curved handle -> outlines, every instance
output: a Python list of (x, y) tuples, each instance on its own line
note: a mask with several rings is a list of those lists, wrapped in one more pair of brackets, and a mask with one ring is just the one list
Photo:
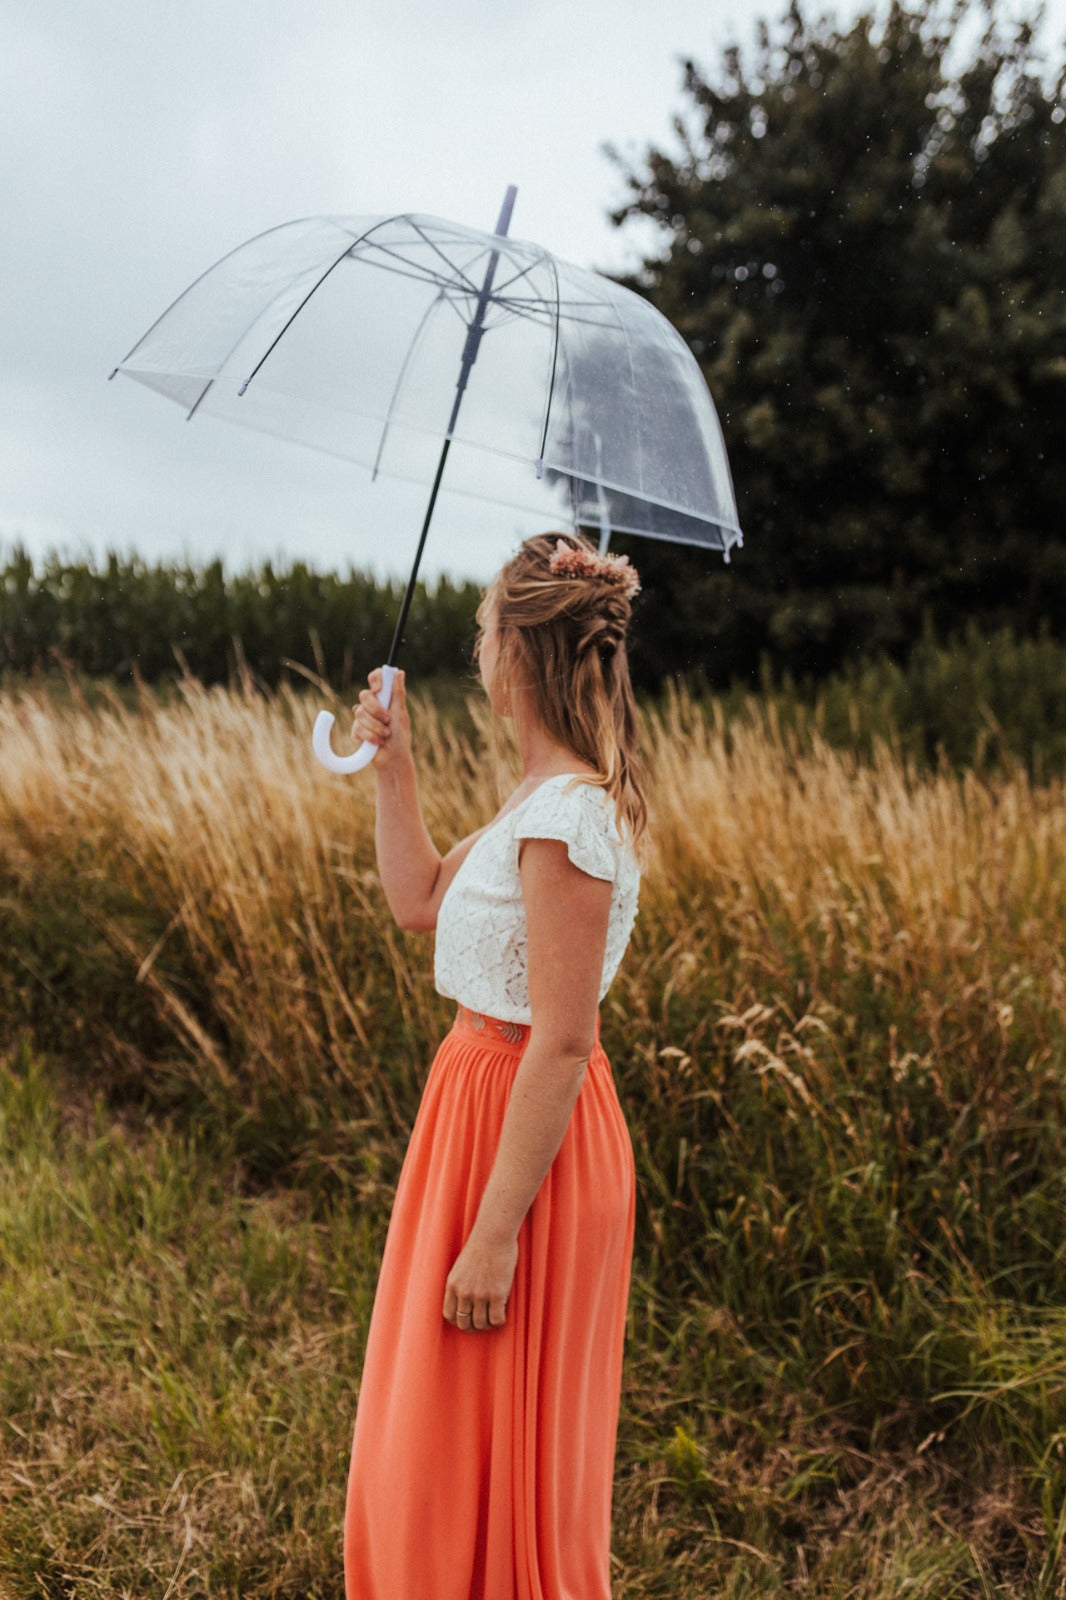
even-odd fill
[[(312, 732), (312, 748), (319, 762), (330, 771), (339, 774), (349, 774), (363, 769), (372, 762), (379, 747), (370, 741), (364, 741), (354, 754), (344, 757), (334, 754), (331, 743), (331, 732), (335, 719), (333, 714), (323, 710), (318, 713)], [(386, 665), (381, 668), (382, 676), (382, 688), (377, 697), (385, 709), (390, 704), (394, 680), (398, 669)]]

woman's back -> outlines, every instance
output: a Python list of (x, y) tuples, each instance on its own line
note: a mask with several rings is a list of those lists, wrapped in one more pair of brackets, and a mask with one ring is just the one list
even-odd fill
[(441, 901), (437, 916), (435, 979), (437, 990), (470, 1010), (513, 1023), (528, 1024), (532, 1021), (528, 987), (526, 914), (519, 869), (521, 841), (535, 837), (565, 841), (570, 860), (585, 873), (613, 884), (599, 996), (604, 997), (622, 959), (636, 917), (640, 874), (633, 852), (618, 830), (613, 805), (603, 789), (567, 772), (544, 779), (528, 796), (496, 818), (474, 843)]

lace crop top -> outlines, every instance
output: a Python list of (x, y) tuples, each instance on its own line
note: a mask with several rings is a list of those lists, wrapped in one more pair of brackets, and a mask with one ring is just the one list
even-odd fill
[(573, 864), (593, 876), (613, 883), (599, 1000), (603, 999), (621, 961), (636, 917), (640, 873), (632, 851), (618, 833), (612, 799), (601, 789), (581, 781), (566, 789), (574, 774), (557, 774), (540, 783), (523, 801), (489, 825), (470, 848), (441, 900), (436, 923), (435, 980), (437, 991), (471, 1010), (508, 1022), (531, 1023), (527, 975), (527, 930), (518, 861), (520, 841), (531, 838), (563, 839)]

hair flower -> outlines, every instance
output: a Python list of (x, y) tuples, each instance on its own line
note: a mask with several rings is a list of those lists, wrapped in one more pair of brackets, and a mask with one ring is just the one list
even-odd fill
[(548, 563), (549, 569), (554, 576), (576, 578), (596, 578), (618, 586), (631, 598), (640, 592), (639, 574), (626, 555), (603, 554), (578, 546), (570, 545), (560, 538)]

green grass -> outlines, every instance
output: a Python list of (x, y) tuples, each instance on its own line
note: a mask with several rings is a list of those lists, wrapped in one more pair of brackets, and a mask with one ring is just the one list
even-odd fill
[(238, 1165), (194, 1134), (106, 1114), (99, 1098), (89, 1106), (25, 1052), (6, 1064), (0, 1084), (3, 1177), (0, 1181), (0, 1231), (5, 1265), (0, 1287), (0, 1392), (3, 1396), (3, 1465), (0, 1470), (0, 1582), (12, 1596), (227, 1595), (323, 1595), (339, 1593), (339, 1527), (355, 1394), (380, 1242), (377, 1231), (350, 1214), (312, 1217), (300, 1192), (245, 1193)]
[[(343, 1498), (360, 1360), (382, 1238), (382, 1222), (349, 1201), (313, 1206), (299, 1189), (253, 1190), (230, 1147), (141, 1116), (119, 1118), (25, 1049), (0, 1070), (0, 1395), (0, 1593), (24, 1600), (145, 1595), (340, 1599)], [(638, 1273), (632, 1303), (616, 1487), (615, 1592), (619, 1600), (707, 1596), (966, 1597), (1061, 1595), (1052, 1574), (1063, 1525), (1052, 1500), (1043, 1512), (995, 1425), (983, 1428), (981, 1452), (952, 1462), (937, 1442), (906, 1442), (907, 1391), (866, 1441), (847, 1418), (798, 1386), (789, 1362), (720, 1307), (666, 1304)], [(1034, 1316), (960, 1332), (980, 1381), (1028, 1386), (1032, 1435), (1054, 1440), (1033, 1375), (1066, 1351), (1061, 1317), (1042, 1332)], [(954, 1312), (968, 1318), (974, 1301), (961, 1292)]]

